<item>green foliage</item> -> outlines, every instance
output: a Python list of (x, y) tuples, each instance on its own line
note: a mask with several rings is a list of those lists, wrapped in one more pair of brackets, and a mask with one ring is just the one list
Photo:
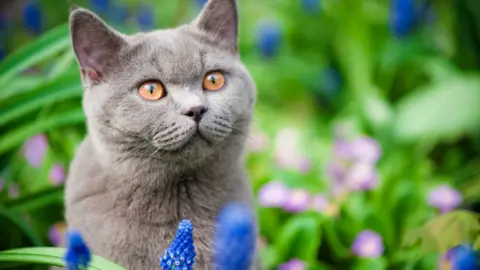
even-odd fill
[[(254, 77), (258, 90), (258, 99), (252, 131), (248, 138), (249, 148), (260, 148), (247, 154), (247, 163), (255, 194), (269, 181), (278, 181), (292, 188), (306, 190), (312, 195), (324, 195), (329, 203), (322, 208), (296, 213), (257, 204), (262, 244), (259, 253), (263, 264), (270, 270), (294, 258), (305, 261), (311, 270), (338, 269), (435, 269), (441, 254), (459, 243), (471, 243), (480, 249), (478, 210), (480, 203), (480, 63), (477, 28), (480, 18), (467, 3), (480, 8), (474, 1), (433, 1), (434, 21), (421, 20), (417, 28), (404, 37), (396, 37), (391, 30), (390, 1), (322, 0), (319, 11), (304, 10), (301, 0), (253, 1), (240, 1), (240, 50), (243, 61)], [(27, 34), (19, 27), (8, 41), (9, 54), (0, 63), (0, 177), (3, 181), (0, 190), (0, 250), (15, 249), (0, 253), (0, 267), (17, 263), (61, 265), (62, 249), (31, 248), (21, 249), (14, 248), (50, 245), (52, 232), (63, 235), (59, 228), (63, 221), (63, 186), (52, 182), (50, 171), (55, 164), (67, 169), (76, 148), (85, 135), (85, 118), (81, 103), (82, 87), (68, 33), (66, 3), (54, 0), (41, 0), (49, 31), (37, 37)], [(332, 149), (340, 128), (348, 138), (366, 135), (378, 142), (383, 153), (374, 171), (379, 175), (378, 186), (366, 191), (348, 191), (342, 197), (331, 192), (334, 181), (327, 171), (328, 164), (333, 160)], [(190, 20), (198, 10), (193, 0), (161, 0), (153, 3), (152, 9), (158, 27), (166, 27)], [(429, 194), (438, 184), (447, 184), (462, 191), (464, 209), (441, 215), (429, 202)], [(295, 150), (310, 162), (310, 169), (305, 171), (279, 166), (276, 161), (282, 155), (294, 155), (292, 149), (283, 149), (277, 145), (279, 131), (294, 129), (300, 134)], [(258, 46), (258, 25), (265, 20), (277, 22), (281, 33), (276, 55), (264, 58)], [(367, 258), (357, 255), (352, 246), (359, 233), (370, 229), (381, 237), (384, 249), (381, 255)], [(36, 134), (44, 134), (49, 141), (42, 164), (32, 168), (22, 152), (24, 142)], [(100, 15), (125, 33), (137, 32), (139, 28), (132, 15), (122, 22), (115, 21), (112, 13)], [(96, 257), (92, 269), (122, 269)], [(140, 1), (123, 0), (114, 2), (134, 13)], [(88, 6), (88, 0), (77, 0), (77, 5)], [(338, 70), (339, 79), (325, 71)]]

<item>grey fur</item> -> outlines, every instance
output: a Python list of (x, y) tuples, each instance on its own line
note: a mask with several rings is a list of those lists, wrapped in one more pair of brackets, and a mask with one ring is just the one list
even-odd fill
[[(94, 14), (84, 9), (75, 9), (70, 16), (73, 46), (83, 75), (84, 92), (83, 105), (87, 118), (88, 135), (79, 147), (70, 167), (66, 188), (66, 217), (69, 227), (80, 230), (94, 253), (115, 261), (129, 269), (140, 270), (158, 269), (160, 257), (173, 238), (180, 220), (186, 218), (193, 222), (197, 256), (196, 269), (213, 269), (211, 240), (216, 216), (221, 208), (229, 201), (242, 201), (253, 208), (252, 193), (242, 160), (242, 154), (255, 102), (256, 92), (254, 82), (239, 58), (237, 47), (237, 12), (234, 0), (210, 0), (200, 15), (193, 23), (176, 28), (136, 34), (131, 36), (121, 34), (109, 27)], [(138, 96), (136, 89), (144, 80), (160, 80), (165, 86), (168, 95), (158, 101), (146, 101)], [(214, 92), (202, 91), (202, 76), (212, 70), (223, 70), (227, 79), (224, 89)], [(198, 125), (184, 113), (190, 107), (204, 105), (208, 110)], [(98, 77), (87, 76), (91, 70), (97, 72)]]

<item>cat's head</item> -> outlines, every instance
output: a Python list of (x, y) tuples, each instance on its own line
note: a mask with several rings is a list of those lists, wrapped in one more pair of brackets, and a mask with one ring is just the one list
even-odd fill
[(82, 74), (82, 80), (85, 88), (83, 104), (87, 117), (89, 133), (97, 146), (138, 157), (181, 158), (185, 159), (202, 157), (229, 146), (229, 141), (238, 145), (237, 137), (245, 136), (255, 102), (256, 90), (250, 75), (239, 59), (238, 44), (238, 18), (235, 0), (209, 0), (199, 16), (192, 22), (177, 28), (160, 30), (132, 35), (124, 35), (114, 30), (93, 13), (84, 9), (77, 9), (72, 12), (70, 18), (72, 43)]

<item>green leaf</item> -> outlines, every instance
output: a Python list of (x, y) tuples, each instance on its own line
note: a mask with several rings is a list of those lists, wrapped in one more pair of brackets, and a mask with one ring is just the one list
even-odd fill
[(25, 196), (20, 197), (19, 199), (6, 201), (4, 202), (4, 206), (11, 212), (23, 212), (30, 211), (47, 206), (53, 203), (59, 203), (63, 202), (64, 192), (63, 187), (55, 187), (39, 192)]
[(353, 270), (382, 270), (387, 269), (387, 262), (385, 258), (379, 257), (381, 258), (360, 258), (354, 265)]
[(36, 122), (34, 123), (30, 123), (7, 133), (0, 138), (0, 154), (2, 154), (21, 144), (23, 142), (28, 138), (38, 133), (47, 131), (51, 129), (60, 127), (68, 125), (83, 123), (85, 118), (82, 108), (77, 109), (73, 109), (65, 113), (54, 115)]
[(0, 216), (3, 216), (8, 220), (15, 226), (30, 240), (33, 245), (38, 246), (42, 245), (43, 244), (41, 239), (40, 239), (32, 228), (16, 214), (11, 212), (3, 207), (2, 205), (0, 208)]
[(472, 131), (480, 127), (480, 90), (480, 78), (477, 76), (454, 76), (413, 92), (400, 101), (398, 108), (398, 112), (394, 127), (395, 134), (398, 140), (406, 142), (413, 142), (426, 139), (435, 140), (454, 138), (466, 132)]
[(291, 256), (306, 261), (315, 261), (317, 251), (321, 243), (321, 229), (319, 219), (312, 215), (303, 215), (301, 216), (294, 216), (284, 225), (280, 233), (276, 239), (275, 246), (278, 255), (281, 260), (286, 260)]
[(420, 245), (422, 254), (437, 253), (443, 253), (455, 246), (467, 242), (471, 243), (480, 231), (480, 225), (478, 221), (479, 214), (462, 210), (458, 210), (440, 216), (427, 222), (425, 225), (420, 228), (408, 231), (401, 245), (405, 246)]
[(29, 92), (38, 88), (41, 84), (45, 82), (44, 76), (34, 75), (27, 76), (19, 76), (18, 79), (10, 81), (11, 82), (4, 86), (0, 93), (0, 102), (9, 98), (16, 95)]
[[(52, 266), (57, 266), (64, 267), (63, 257), (67, 250), (63, 248), (43, 247), (38, 247), (36, 248), (26, 248), (14, 249), (0, 252), (0, 263), (9, 263), (40, 264), (44, 264)], [(101, 257), (94, 255), (91, 263), (88, 269), (95, 270), (124, 270), (126, 269), (116, 264)]]
[(72, 76), (68, 76), (62, 77), (57, 80), (45, 85), (40, 86), (38, 90), (28, 98), (17, 104), (12, 104), (12, 106), (0, 110), (0, 126), (5, 124), (13, 120), (20, 118), (26, 114), (53, 103), (76, 97), (80, 97), (82, 93), (82, 87), (78, 75), (74, 75)]
[(0, 85), (5, 85), (17, 75), (18, 73), (31, 66), (39, 63), (49, 58), (66, 49), (70, 46), (70, 41), (68, 24), (63, 24), (49, 31), (37, 39), (27, 44), (23, 47), (9, 55), (4, 61), (0, 62)]

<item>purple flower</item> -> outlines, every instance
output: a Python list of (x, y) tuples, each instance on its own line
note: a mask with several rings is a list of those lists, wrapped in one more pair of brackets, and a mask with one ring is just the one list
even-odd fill
[(350, 147), (354, 158), (358, 161), (374, 164), (378, 161), (381, 155), (381, 150), (379, 145), (374, 139), (364, 136), (362, 136), (352, 141)]
[(320, 212), (323, 212), (327, 210), (329, 206), (329, 201), (327, 197), (322, 194), (317, 194), (312, 197), (310, 207), (312, 210)]
[(369, 230), (364, 230), (357, 235), (352, 245), (351, 249), (354, 254), (360, 257), (369, 258), (376, 258), (382, 256), (384, 248), (381, 236), (377, 233), (373, 231)]
[(260, 204), (264, 207), (281, 207), (284, 205), (288, 195), (288, 188), (283, 184), (279, 182), (273, 181), (275, 182), (270, 182), (262, 186), (258, 193), (258, 199)]
[(19, 197), (20, 193), (18, 185), (14, 184), (16, 183), (11, 183), (9, 187), (8, 195), (9, 197), (14, 199)]
[(309, 159), (303, 154), (299, 150), (301, 138), (298, 130), (286, 128), (288, 129), (283, 129), (278, 132), (275, 138), (275, 157), (277, 164), (283, 168), (288, 169), (294, 170), (300, 172), (308, 172), (311, 168), (311, 163)]
[(461, 193), (447, 185), (442, 184), (431, 190), (428, 196), (428, 202), (430, 206), (440, 209), (441, 213), (446, 213), (451, 211), (460, 205), (462, 201), (462, 197)]
[(345, 182), (346, 186), (348, 186), (350, 190), (356, 191), (369, 190), (376, 188), (378, 185), (378, 175), (374, 166), (374, 165), (366, 163), (357, 162), (349, 169), (345, 177)]
[(49, 177), (52, 184), (55, 185), (59, 185), (63, 183), (65, 178), (65, 171), (63, 166), (59, 164), (54, 164), (51, 168), (49, 173)]
[(24, 156), (28, 162), (32, 167), (37, 168), (41, 166), (47, 149), (48, 143), (46, 138), (43, 134), (39, 134), (32, 137), (24, 143), (22, 151)]
[(302, 270), (306, 269), (306, 263), (298, 259), (293, 259), (283, 264), (279, 265), (278, 270)]
[(256, 130), (251, 132), (248, 140), (247, 141), (247, 147), (250, 152), (262, 152), (266, 150), (268, 146), (269, 140), (268, 136), (264, 133)]
[(292, 189), (288, 194), (285, 200), (283, 207), (286, 211), (295, 213), (297, 212), (301, 212), (305, 210), (309, 207), (310, 198), (310, 194), (305, 190), (301, 189)]
[(67, 227), (65, 223), (56, 223), (51, 226), (48, 233), (48, 237), (51, 243), (56, 246), (62, 246), (65, 242), (65, 235)]

